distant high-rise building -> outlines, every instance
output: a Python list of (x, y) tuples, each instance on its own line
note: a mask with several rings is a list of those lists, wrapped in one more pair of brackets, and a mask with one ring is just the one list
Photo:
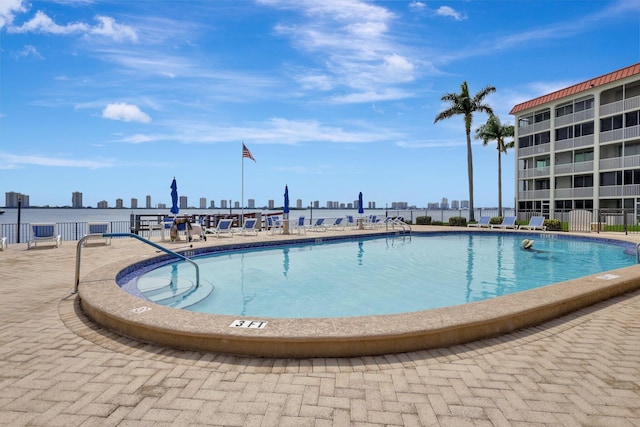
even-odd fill
[(102, 200), (97, 203), (97, 208), (101, 209), (105, 209), (108, 208), (108, 202), (106, 200)]
[(408, 203), (406, 202), (392, 202), (391, 208), (394, 209), (407, 209), (408, 207)]
[(234, 208), (239, 209), (240, 209), (240, 203), (239, 201), (235, 201), (234, 204)]
[(227, 200), (224, 199), (220, 201), (220, 208), (222, 209), (226, 209), (227, 207)]
[(72, 195), (72, 208), (82, 208), (83, 206), (83, 193), (81, 192), (73, 192)]
[(20, 203), (21, 207), (30, 207), (29, 200), (29, 195), (19, 193), (15, 192), (6, 192), (5, 195), (5, 206), (9, 208), (17, 208), (19, 199), (20, 199)]
[(167, 209), (167, 207), (165, 203), (158, 203), (157, 208), (160, 209)]
[(200, 209), (206, 209), (206, 198), (202, 197), (199, 200), (199, 205)]
[(316, 200), (317, 201), (313, 201), (312, 206), (313, 204), (313, 208), (318, 209), (319, 209), (319, 204), (320, 202)]
[(376, 205), (375, 201), (369, 201), (368, 204), (368, 208), (371, 209), (376, 209)]
[(273, 199), (269, 199), (271, 200), (268, 200), (268, 209), (274, 209), (275, 205), (275, 203)]
[(454, 209), (459, 209), (460, 207), (460, 202), (458, 200), (455, 200), (451, 201), (451, 208)]
[(152, 204), (152, 200), (150, 195), (147, 195), (146, 198), (145, 208), (150, 209), (152, 207), (151, 202)]
[(212, 200), (210, 202), (210, 209), (215, 209), (215, 202), (216, 201)]
[(427, 208), (430, 209), (434, 210), (436, 209), (440, 209), (440, 204), (436, 202), (430, 202), (429, 204), (428, 202)]
[(138, 207), (138, 199), (136, 198), (131, 198), (131, 209), (137, 209)]
[(297, 199), (296, 202), (296, 208), (298, 209), (302, 209), (302, 199)]
[(118, 209), (122, 209), (124, 207), (123, 203), (123, 199), (119, 198), (117, 200), (116, 198), (115, 207)]
[(247, 207), (250, 209), (255, 209), (255, 199), (248, 199), (247, 203)]
[(467, 209), (471, 206), (470, 205), (468, 200), (462, 200), (460, 203), (460, 207), (463, 209)]
[(188, 203), (187, 196), (180, 196), (179, 199), (179, 208), (181, 209), (185, 209), (188, 207)]

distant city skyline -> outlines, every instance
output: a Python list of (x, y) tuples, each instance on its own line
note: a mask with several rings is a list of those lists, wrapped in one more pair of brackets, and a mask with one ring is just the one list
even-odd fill
[[(222, 199), (218, 206), (213, 199), (207, 207), (207, 198), (203, 197), (198, 198), (199, 206), (189, 205), (187, 196), (179, 196), (179, 209), (228, 209), (230, 205), (236, 208), (259, 209), (275, 209), (283, 206), (284, 200), (280, 203), (273, 199), (269, 199), (265, 205), (256, 204), (255, 199), (247, 199), (244, 206), (238, 201)], [(450, 205), (447, 198), (442, 198), (440, 202), (429, 202), (423, 206), (415, 205), (400, 201), (380, 206), (373, 201), (365, 201), (365, 209), (385, 208), (402, 210), (407, 209), (464, 209), (469, 207), (469, 200), (452, 200)], [(350, 202), (328, 201), (322, 207), (319, 201), (315, 200), (305, 204), (302, 199), (297, 199), (291, 207), (297, 209), (305, 209), (311, 207), (315, 209), (323, 208), (330, 209), (358, 209), (358, 201), (356, 200)], [(107, 200), (101, 200), (96, 203), (96, 208), (138, 209), (138, 198), (131, 198), (128, 206), (124, 204), (124, 199), (118, 197), (112, 206)], [(5, 195), (5, 208), (14, 208), (18, 206), (18, 197), (22, 196), (22, 207), (31, 207), (29, 195), (9, 191)], [(71, 195), (71, 204), (58, 206), (36, 204), (32, 207), (59, 207), (88, 208), (93, 206), (83, 204), (83, 193), (75, 190)], [(153, 205), (151, 195), (146, 195), (145, 200), (145, 208), (152, 209), (164, 209), (168, 206), (165, 202)]]

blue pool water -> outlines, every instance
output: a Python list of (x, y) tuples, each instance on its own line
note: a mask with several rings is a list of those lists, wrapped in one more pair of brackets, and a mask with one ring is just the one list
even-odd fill
[[(200, 267), (202, 290), (183, 301), (183, 291), (192, 287), (195, 279), (194, 266), (181, 262), (162, 266), (133, 279), (123, 287), (142, 297), (199, 312), (246, 316), (298, 318), (313, 317), (341, 317), (409, 312), (468, 303), (521, 291), (635, 264), (635, 256), (621, 244), (601, 243), (593, 239), (579, 239), (518, 233), (442, 233), (329, 242), (318, 244), (301, 244), (216, 253), (195, 259)], [(520, 249), (523, 238), (533, 239), (536, 252)]]

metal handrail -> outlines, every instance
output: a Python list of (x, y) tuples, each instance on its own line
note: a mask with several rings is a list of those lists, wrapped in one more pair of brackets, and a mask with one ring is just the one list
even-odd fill
[(73, 294), (77, 293), (80, 279), (80, 271), (81, 249), (85, 241), (90, 238), (103, 237), (103, 238), (124, 237), (129, 237), (134, 238), (166, 253), (190, 263), (196, 268), (196, 282), (195, 289), (198, 289), (199, 285), (199, 266), (192, 260), (180, 254), (155, 243), (138, 235), (131, 233), (104, 233), (102, 234), (91, 234), (85, 236), (78, 241), (76, 255), (76, 261), (75, 282)]

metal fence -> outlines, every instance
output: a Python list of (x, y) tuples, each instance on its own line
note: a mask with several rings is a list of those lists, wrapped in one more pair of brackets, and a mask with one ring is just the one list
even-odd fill
[[(22, 223), (18, 224), (1, 224), (1, 236), (6, 237), (9, 244), (16, 243), (23, 243), (27, 242), (32, 238), (31, 231), (31, 223)], [(88, 227), (86, 222), (62, 222), (56, 224), (56, 228), (57, 234), (61, 235), (63, 241), (75, 241), (79, 240), (87, 234)], [(129, 233), (131, 230), (129, 221), (110, 221), (110, 231), (113, 233)]]
[(517, 218), (520, 223), (527, 223), (532, 216), (543, 216), (548, 219), (554, 219), (559, 221), (561, 231), (586, 232), (618, 232), (628, 234), (640, 234), (640, 213), (632, 209), (610, 209), (586, 210), (556, 210), (552, 212), (530, 211), (518, 211)]

